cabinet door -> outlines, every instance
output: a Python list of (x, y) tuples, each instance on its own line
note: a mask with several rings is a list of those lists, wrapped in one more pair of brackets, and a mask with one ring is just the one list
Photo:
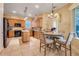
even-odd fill
[(9, 38), (14, 37), (14, 31), (9, 31)]
[(34, 37), (38, 39), (39, 39), (39, 32), (35, 31), (34, 33)]
[(21, 22), (21, 27), (24, 28), (25, 28), (25, 21), (21, 20), (20, 24)]
[(14, 22), (16, 21), (10, 19), (9, 22), (10, 25), (13, 26), (14, 26)]

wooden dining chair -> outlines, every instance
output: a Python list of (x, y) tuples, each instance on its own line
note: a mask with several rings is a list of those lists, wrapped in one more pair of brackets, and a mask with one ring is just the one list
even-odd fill
[(52, 46), (53, 40), (47, 38), (47, 36), (43, 33), (45, 32), (40, 31), (40, 39), (39, 37), (40, 41), (40, 51), (41, 53), (41, 49), (44, 48), (44, 56), (46, 56), (46, 52), (47, 48), (50, 48), (51, 44)]
[(65, 56), (67, 56), (67, 52), (69, 49), (70, 53), (70, 57), (72, 55), (72, 51), (71, 44), (72, 46), (71, 42), (72, 44), (72, 40), (75, 36), (75, 33), (74, 32), (70, 32), (68, 35), (67, 40), (65, 40), (65, 39), (60, 37), (60, 38), (56, 43), (60, 44), (59, 45), (60, 51), (62, 47), (65, 48)]

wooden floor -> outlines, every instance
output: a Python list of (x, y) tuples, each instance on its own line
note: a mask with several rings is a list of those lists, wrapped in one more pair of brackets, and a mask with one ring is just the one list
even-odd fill
[[(31, 36), (30, 40), (31, 41), (23, 44), (20, 42), (21, 38), (10, 38), (12, 39), (9, 44), (7, 48), (3, 49), (0, 53), (1, 56), (43, 56), (44, 55), (43, 52), (43, 48), (41, 52), (39, 50), (39, 41), (40, 43), (39, 39), (36, 39), (32, 37)], [(59, 54), (56, 49), (55, 51), (51, 50), (52, 51), (47, 50), (47, 56), (59, 56)], [(60, 56), (64, 56), (64, 51), (62, 49), (62, 54), (61, 52)], [(78, 54), (76, 54), (73, 50), (73, 55), (76, 56), (78, 56)], [(69, 52), (68, 51), (68, 53), (69, 53)]]

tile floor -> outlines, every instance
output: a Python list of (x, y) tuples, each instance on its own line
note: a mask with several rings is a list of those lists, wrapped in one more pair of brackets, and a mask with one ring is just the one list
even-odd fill
[[(21, 37), (17, 38), (11, 38), (11, 40), (7, 48), (3, 49), (0, 53), (1, 56), (43, 56), (43, 48), (41, 52), (39, 50), (39, 43), (40, 43), (39, 39), (36, 39), (32, 37), (30, 38), (30, 42), (25, 43), (21, 43), (21, 41), (20, 43)], [(47, 51), (47, 56), (59, 56), (58, 52), (56, 51), (50, 50), (52, 51)], [(63, 50), (61, 56), (65, 55), (63, 54), (64, 52)]]

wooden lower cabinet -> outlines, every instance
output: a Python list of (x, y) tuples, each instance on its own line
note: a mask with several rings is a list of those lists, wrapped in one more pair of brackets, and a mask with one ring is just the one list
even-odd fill
[(14, 31), (9, 31), (9, 36), (7, 37), (11, 38), (14, 37)]
[(22, 32), (22, 42), (26, 42), (30, 41), (30, 32)]
[(41, 34), (37, 31), (34, 31), (34, 37), (37, 39), (39, 39), (39, 34)]

